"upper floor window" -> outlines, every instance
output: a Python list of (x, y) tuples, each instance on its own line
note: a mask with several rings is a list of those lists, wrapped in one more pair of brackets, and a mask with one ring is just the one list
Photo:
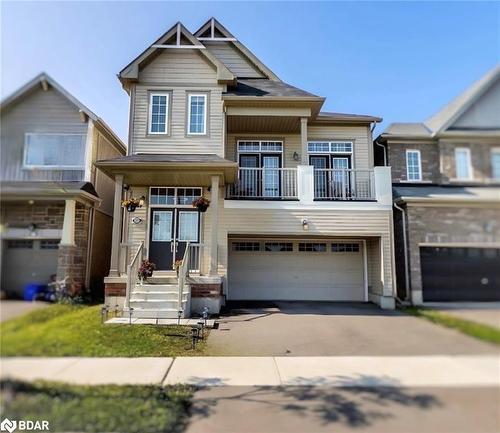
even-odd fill
[(353, 143), (351, 142), (325, 142), (322, 141), (318, 142), (308, 142), (308, 153), (339, 153), (343, 154), (348, 153), (352, 153)]
[(455, 148), (455, 154), (456, 176), (457, 179), (471, 179), (472, 177), (471, 157), (469, 148)]
[(168, 125), (169, 93), (150, 93), (149, 114), (149, 134), (168, 134)]
[(500, 148), (493, 148), (491, 151), (491, 158), (492, 174), (492, 178), (496, 180), (500, 180)]
[(421, 162), (421, 156), (419, 150), (406, 150), (407, 181), (422, 181)]
[(188, 99), (188, 134), (199, 135), (206, 135), (207, 111), (207, 94), (189, 94)]
[(55, 134), (33, 133), (27, 133), (25, 137), (24, 162), (24, 167), (29, 168), (60, 169), (83, 170), (85, 167), (85, 135), (77, 134)]

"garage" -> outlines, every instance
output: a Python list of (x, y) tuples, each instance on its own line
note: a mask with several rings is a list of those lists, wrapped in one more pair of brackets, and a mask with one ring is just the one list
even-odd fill
[(12, 295), (19, 296), (23, 295), (24, 287), (28, 284), (32, 283), (41, 284), (46, 284), (50, 282), (50, 276), (56, 273), (58, 258), (58, 250), (59, 240), (48, 239), (44, 240), (16, 239), (4, 241), (2, 272), (2, 290)]
[(420, 247), (421, 268), (422, 276), (423, 298), (424, 302), (469, 301), (500, 301), (500, 249), (492, 248), (482, 248), (434, 246), (432, 247)]
[(228, 274), (228, 300), (302, 300), (325, 301), (366, 301), (365, 274), (365, 261), (362, 241), (338, 240), (311, 240), (263, 239), (229, 239)]

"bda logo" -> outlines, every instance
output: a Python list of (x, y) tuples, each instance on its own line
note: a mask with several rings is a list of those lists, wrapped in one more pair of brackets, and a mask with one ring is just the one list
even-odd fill
[(6, 418), (0, 424), (0, 430), (3, 431), (7, 431), (10, 433), (11, 433), (15, 430), (17, 426), (17, 422), (16, 421), (12, 421)]

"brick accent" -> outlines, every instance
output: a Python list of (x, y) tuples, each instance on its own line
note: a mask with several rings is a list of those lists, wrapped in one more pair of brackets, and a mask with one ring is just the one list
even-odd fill
[(105, 295), (106, 297), (113, 296), (126, 296), (126, 283), (105, 283)]
[(422, 179), (424, 181), (435, 183), (439, 182), (440, 178), (439, 167), (439, 149), (437, 144), (427, 143), (408, 144), (396, 143), (390, 143), (388, 146), (388, 162), (391, 167), (392, 178), (393, 182), (407, 181), (406, 149), (419, 150), (421, 155)]
[(222, 284), (191, 284), (191, 297), (218, 297), (222, 295)]
[(28, 228), (30, 224), (35, 224), (38, 229), (62, 229), (64, 215), (65, 205), (64, 201), (37, 202), (32, 205), (25, 202), (19, 203), (2, 203), (2, 222), (6, 227), (17, 228)]

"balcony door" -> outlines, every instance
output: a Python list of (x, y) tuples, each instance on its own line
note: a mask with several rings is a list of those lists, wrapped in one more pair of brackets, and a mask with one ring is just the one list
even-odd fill
[(331, 155), (311, 155), (309, 160), (314, 169), (314, 190), (316, 198), (341, 198), (350, 192), (350, 176), (347, 170), (351, 168), (351, 159), (350, 155), (343, 156)]
[(259, 154), (241, 154), (239, 158), (240, 174), (240, 187), (245, 197), (279, 197), (281, 188), (280, 172), (281, 164), (281, 155), (277, 154)]

